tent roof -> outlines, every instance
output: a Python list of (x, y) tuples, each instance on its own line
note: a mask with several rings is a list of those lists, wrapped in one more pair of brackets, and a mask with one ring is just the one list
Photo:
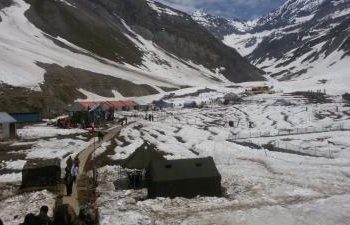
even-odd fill
[(135, 106), (138, 104), (136, 102), (132, 101), (123, 101), (122, 103), (126, 106)]
[(86, 108), (90, 107), (90, 108), (95, 106), (99, 104), (98, 102), (78, 102), (79, 104)]
[(145, 144), (133, 152), (124, 162), (122, 166), (125, 168), (134, 169), (144, 169), (148, 168), (151, 162), (156, 160), (157, 161), (165, 160), (161, 152), (154, 150), (150, 148), (146, 148), (147, 144)]
[(151, 162), (155, 160), (164, 160), (162, 154), (154, 150), (146, 149), (138, 149), (124, 161), (123, 166), (123, 167), (131, 169), (144, 169), (148, 168)]
[(125, 105), (120, 101), (110, 101), (106, 102), (104, 102), (101, 104), (107, 106), (112, 107), (122, 107)]
[(153, 182), (169, 181), (178, 180), (192, 179), (201, 178), (206, 178), (221, 177), (221, 176), (217, 169), (212, 156), (207, 158), (183, 159), (175, 160), (171, 160), (155, 161), (151, 162), (150, 170), (151, 178)]
[(15, 123), (16, 121), (14, 118), (7, 113), (5, 112), (0, 112), (0, 123)]
[(31, 159), (27, 161), (23, 169), (33, 169), (47, 167), (51, 166), (55, 166), (60, 167), (60, 164), (61, 160), (57, 158), (52, 158), (54, 159), (44, 159), (46, 160), (38, 159)]

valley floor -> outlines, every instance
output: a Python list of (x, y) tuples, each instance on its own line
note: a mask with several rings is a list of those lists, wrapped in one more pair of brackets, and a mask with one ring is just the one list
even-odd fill
[[(100, 168), (99, 204), (101, 224), (253, 224), (348, 224), (350, 208), (350, 130), (350, 107), (338, 103), (310, 104), (304, 98), (288, 97), (277, 95), (250, 97), (240, 104), (231, 106), (208, 106), (210, 108), (181, 110), (156, 114), (156, 122), (140, 120), (122, 131), (113, 155), (108, 156), (114, 160), (125, 159), (146, 142), (160, 151), (164, 152), (166, 158), (171, 159), (203, 157), (212, 156), (222, 176), (222, 185), (225, 191), (223, 198), (201, 197), (191, 199), (179, 198), (171, 199), (165, 198), (147, 199), (147, 190), (120, 190), (115, 183), (119, 176), (120, 167), (111, 165)], [(253, 133), (260, 134), (266, 132), (276, 135), (280, 132), (294, 130), (302, 131), (307, 128), (316, 131), (307, 134), (241, 139), (237, 137)], [(228, 127), (229, 120), (234, 121), (235, 128)], [(263, 144), (273, 144), (276, 148), (265, 148)], [(322, 128), (328, 128), (327, 132), (316, 132)], [(280, 103), (282, 98), (289, 102)], [(249, 129), (249, 122), (254, 126)]]
[[(245, 97), (241, 103), (227, 106), (211, 104), (201, 109), (183, 109), (153, 113), (155, 117), (154, 122), (144, 120), (144, 113), (139, 113), (139, 118), (121, 131), (118, 137), (102, 145), (96, 152), (99, 180), (97, 204), (100, 215), (100, 224), (130, 224), (155, 224), (159, 225), (184, 224), (247, 224), (326, 225), (330, 224), (347, 225), (350, 218), (350, 107), (338, 101), (338, 97), (332, 97), (324, 103), (310, 103), (308, 98), (279, 94)], [(16, 191), (22, 177), (20, 171), (26, 161), (31, 158), (62, 158), (62, 169), (69, 154), (73, 156), (91, 144), (84, 130), (63, 130), (40, 124), (19, 129), (21, 142), (3, 144), (0, 167), (0, 205), (1, 209), (0, 218), (7, 224), (17, 224), (23, 220), (25, 214), (36, 211), (42, 203), (49, 205), (51, 211), (54, 204), (55, 195), (47, 190), (21, 194)], [(193, 199), (179, 198), (171, 199), (167, 198), (147, 199), (147, 190), (122, 190), (115, 181), (121, 176), (120, 161), (125, 159), (141, 146), (148, 146), (162, 152), (167, 159), (194, 158), (212, 156), (222, 177), (223, 197), (197, 197)], [(198, 98), (215, 98), (218, 93), (207, 93)], [(176, 97), (173, 102), (183, 102), (187, 97)], [(233, 121), (234, 126), (229, 128), (228, 121)]]

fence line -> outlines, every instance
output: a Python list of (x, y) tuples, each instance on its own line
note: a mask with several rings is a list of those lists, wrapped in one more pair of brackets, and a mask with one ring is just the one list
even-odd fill
[(341, 123), (343, 124), (332, 125), (324, 127), (313, 127), (307, 128), (285, 129), (281, 129), (274, 132), (268, 131), (260, 131), (262, 130), (245, 133), (241, 133), (235, 134), (231, 132), (227, 140), (232, 141), (244, 139), (257, 138), (271, 137), (286, 136), (295, 135), (306, 134), (319, 133), (335, 131), (350, 131), (350, 125), (346, 124)]

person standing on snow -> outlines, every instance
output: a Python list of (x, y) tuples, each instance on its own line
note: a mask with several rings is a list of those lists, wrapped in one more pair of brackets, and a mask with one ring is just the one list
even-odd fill
[(74, 160), (74, 166), (75, 166), (79, 167), (80, 161), (79, 157), (78, 156), (77, 154)]
[(69, 167), (66, 167), (65, 172), (66, 172), (64, 180), (65, 180), (65, 181), (67, 196), (71, 196), (72, 192), (73, 182), (73, 178), (71, 174), (71, 171), (67, 168)]
[(66, 164), (69, 169), (70, 171), (71, 169), (73, 164), (73, 160), (71, 156), (70, 155), (66, 162)]
[(79, 166), (78, 166), (75, 164), (74, 164), (71, 170), (71, 175), (73, 179), (73, 182), (76, 182), (77, 177), (79, 174)]

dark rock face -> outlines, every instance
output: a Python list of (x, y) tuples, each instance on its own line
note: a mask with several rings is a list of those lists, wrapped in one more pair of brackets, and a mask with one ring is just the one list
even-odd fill
[[(296, 48), (298, 48), (294, 57), (297, 57), (305, 53), (310, 51), (311, 48), (323, 42), (327, 42), (323, 45), (320, 53), (325, 53), (327, 57), (332, 52), (340, 47), (342, 49), (347, 52), (350, 50), (346, 44), (349, 34), (348, 28), (350, 27), (350, 18), (346, 15), (333, 18), (330, 16), (339, 10), (345, 9), (350, 7), (350, 3), (344, 3), (334, 6), (331, 0), (328, 0), (317, 7), (317, 10), (310, 10), (310, 12), (305, 11), (301, 11), (297, 14), (305, 14), (305, 16), (310, 16), (314, 15), (311, 19), (303, 23), (298, 24), (290, 30), (290, 33), (282, 36), (276, 33), (266, 37), (262, 43), (258, 47), (249, 57), (251, 60), (262, 59), (263, 52), (268, 53), (268, 55), (276, 58), (279, 58), (287, 52)], [(295, 16), (288, 11), (283, 14), (283, 17), (279, 15), (262, 25), (255, 28), (252, 32), (260, 30), (266, 30), (272, 27), (275, 29), (284, 26), (291, 25), (295, 22), (291, 17)], [(321, 31), (325, 33), (324, 35), (320, 35)], [(337, 26), (330, 28), (332, 24)]]
[[(252, 62), (258, 64), (268, 59), (274, 58), (283, 61), (274, 67), (287, 71), (281, 77), (278, 73), (279, 79), (287, 80), (297, 76), (303, 73), (307, 72), (307, 68), (300, 68), (300, 72), (290, 67), (290, 64), (303, 57), (302, 63), (311, 63), (318, 59), (322, 59), (339, 50), (345, 51), (343, 57), (349, 55), (350, 49), (349, 41), (350, 29), (350, 18), (348, 14), (337, 14), (343, 10), (350, 8), (350, 2), (340, 2), (336, 5), (336, 1), (326, 0), (322, 4), (306, 5), (304, 1), (297, 4), (291, 1), (284, 7), (274, 12), (273, 16), (264, 18), (259, 21), (260, 25), (255, 28), (252, 32), (258, 32), (263, 30), (276, 29), (284, 30), (281, 32), (275, 32), (265, 38), (258, 46), (247, 58)], [(296, 19), (304, 17), (311, 17), (297, 24)], [(282, 28), (289, 25), (288, 29)]]
[(48, 110), (53, 111), (65, 108), (66, 105), (71, 103), (78, 98), (85, 99), (85, 95), (77, 90), (81, 88), (85, 90), (99, 95), (105, 97), (114, 97), (112, 90), (118, 90), (123, 96), (128, 97), (149, 95), (158, 93), (158, 91), (147, 85), (138, 85), (128, 81), (110, 76), (106, 75), (98, 74), (89, 71), (62, 66), (39, 63), (37, 64), (48, 72), (44, 75), (45, 82), (40, 86), (41, 92), (23, 88), (8, 86), (10, 85), (0, 84), (0, 110), (8, 112), (33, 112), (40, 111), (38, 112), (48, 113)]
[(192, 19), (205, 28), (217, 37), (217, 38), (222, 39), (225, 35), (234, 34), (232, 33), (240, 34), (245, 33), (238, 28), (232, 23), (235, 22), (240, 25), (244, 27), (245, 22), (238, 19), (231, 20), (224, 18), (210, 15), (203, 11), (197, 11), (192, 14)]
[(104, 5), (98, 4), (100, 1), (87, 1), (77, 0), (71, 1), (77, 8), (72, 7), (59, 1), (49, 0), (26, 0), (31, 6), (26, 15), (31, 22), (36, 26), (47, 33), (55, 37), (59, 36), (73, 43), (98, 55), (114, 61), (124, 61), (134, 65), (141, 65), (141, 52), (124, 36), (122, 32), (127, 32), (123, 27), (118, 17), (112, 14), (114, 13), (107, 10)]
[[(145, 38), (154, 42), (160, 47), (182, 59), (191, 61), (197, 64), (205, 66), (213, 71), (217, 68), (223, 67), (227, 69), (222, 72), (228, 80), (238, 82), (256, 80), (262, 80), (261, 71), (255, 67), (251, 65), (234, 50), (224, 45), (206, 30), (194, 22), (190, 16), (181, 12), (172, 9), (177, 15), (164, 13), (160, 13), (154, 10), (143, 0), (118, 0), (114, 1), (104, 0), (85, 1), (83, 0), (69, 0), (75, 7), (69, 6), (61, 2), (52, 0), (25, 0), (32, 5), (26, 15), (31, 22), (50, 35), (63, 37), (65, 39), (100, 56), (119, 62), (126, 62), (133, 65), (140, 65), (142, 61), (142, 52), (123, 34), (134, 35), (123, 25), (122, 19), (126, 24)], [(167, 9), (167, 7), (155, 2), (158, 8)]]
[[(291, 0), (287, 0), (281, 7), (273, 11), (266, 16), (259, 19), (255, 26), (243, 33), (243, 38), (241, 39), (242, 46), (238, 46), (242, 49), (251, 47), (257, 43), (257, 39), (264, 37), (260, 42), (246, 58), (254, 65), (264, 65), (263, 69), (274, 71), (270, 76), (283, 80), (288, 80), (299, 76), (305, 73), (314, 66), (313, 63), (317, 60), (322, 60), (326, 58), (331, 54), (341, 50), (343, 53), (342, 58), (350, 55), (350, 16), (348, 10), (350, 7), (350, 1), (324, 0), (325, 1), (312, 0), (301, 0), (297, 1)], [(301, 63), (305, 65), (297, 68), (291, 64), (302, 58)], [(268, 66), (263, 63), (271, 60), (279, 61)], [(213, 33), (217, 35), (215, 28), (205, 26)], [(239, 36), (239, 32), (234, 31), (230, 34), (235, 34)], [(214, 23), (210, 23), (215, 26), (219, 26)], [(209, 15), (207, 20), (211, 21)]]
[[(0, 3), (0, 10), (9, 6), (13, 3), (12, 0), (1, 0)], [(0, 17), (0, 23), (2, 20), (1, 15)]]

